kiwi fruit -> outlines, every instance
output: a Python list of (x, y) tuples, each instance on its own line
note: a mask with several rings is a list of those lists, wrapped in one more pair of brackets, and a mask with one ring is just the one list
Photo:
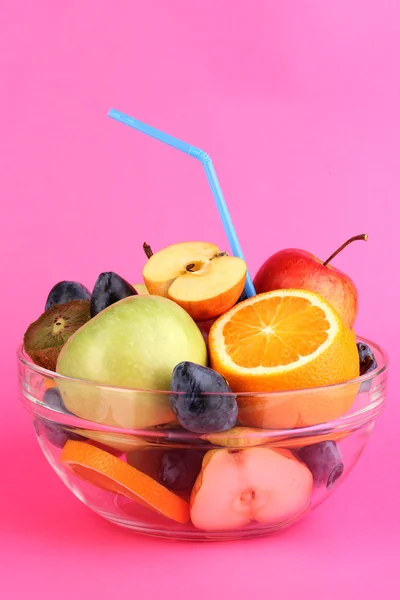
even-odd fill
[(53, 305), (46, 311), (34, 322), (27, 329), (24, 336), (24, 348), (26, 352), (35, 364), (52, 371), (56, 370), (57, 359), (62, 348), (68, 339), (83, 325), (90, 320), (90, 300), (74, 300), (63, 304), (57, 305)]

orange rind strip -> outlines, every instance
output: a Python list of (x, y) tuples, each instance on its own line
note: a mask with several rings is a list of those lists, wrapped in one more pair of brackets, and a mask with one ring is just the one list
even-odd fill
[(61, 462), (77, 477), (101, 489), (125, 496), (142, 504), (144, 503), (165, 516), (179, 523), (186, 524), (190, 519), (189, 504), (153, 479), (120, 459), (97, 447), (88, 443), (72, 440), (68, 440), (61, 453)]

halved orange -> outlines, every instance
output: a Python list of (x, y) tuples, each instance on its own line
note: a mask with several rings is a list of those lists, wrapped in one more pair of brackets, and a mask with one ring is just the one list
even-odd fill
[[(239, 419), (242, 424), (264, 428), (283, 428), (309, 425), (325, 422), (343, 415), (351, 407), (358, 389), (354, 384), (337, 389), (323, 390), (312, 390), (308, 393), (293, 394), (293, 390), (301, 390), (345, 382), (357, 377), (359, 373), (359, 361), (355, 335), (343, 322), (333, 307), (318, 294), (304, 290), (278, 290), (258, 295), (238, 304), (218, 319), (211, 328), (209, 336), (210, 365), (226, 378), (233, 391), (249, 393), (246, 397), (239, 398)], [(267, 392), (266, 396), (255, 396), (249, 392)]]
[(150, 477), (109, 453), (89, 443), (72, 440), (68, 440), (61, 453), (61, 461), (74, 475), (91, 484), (107, 491), (122, 495), (154, 509), (165, 516), (185, 525), (190, 519), (189, 504), (169, 490)]

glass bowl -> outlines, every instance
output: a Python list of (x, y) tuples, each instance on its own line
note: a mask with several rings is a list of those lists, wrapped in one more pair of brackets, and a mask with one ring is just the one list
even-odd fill
[[(125, 389), (64, 377), (33, 364), (21, 347), (18, 352), (20, 398), (31, 416), (38, 441), (47, 460), (64, 483), (87, 507), (111, 522), (144, 534), (174, 539), (195, 540), (226, 540), (261, 536), (294, 523), (327, 499), (349, 474), (361, 455), (386, 400), (387, 360), (385, 352), (374, 343), (358, 337), (372, 349), (378, 363), (374, 371), (346, 383), (313, 389), (274, 393), (238, 394), (239, 415), (238, 428), (217, 434), (196, 434), (180, 428), (170, 410), (170, 392)], [(309, 415), (326, 401), (337, 408), (324, 423), (314, 423)], [(342, 408), (350, 399), (351, 408), (344, 415)]]

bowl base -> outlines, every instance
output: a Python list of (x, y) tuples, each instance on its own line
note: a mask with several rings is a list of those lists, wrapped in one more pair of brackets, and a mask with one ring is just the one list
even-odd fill
[(167, 539), (171, 541), (218, 542), (240, 540), (264, 537), (271, 533), (279, 531), (286, 528), (305, 516), (301, 515), (292, 520), (281, 523), (274, 526), (264, 527), (249, 527), (240, 531), (212, 532), (207, 532), (194, 529), (191, 525), (187, 525), (186, 531), (183, 524), (181, 529), (166, 529), (149, 526), (144, 526), (143, 523), (136, 522), (131, 518), (125, 518), (100, 511), (91, 505), (91, 509), (98, 515), (114, 525), (130, 530), (138, 534), (161, 539)]

